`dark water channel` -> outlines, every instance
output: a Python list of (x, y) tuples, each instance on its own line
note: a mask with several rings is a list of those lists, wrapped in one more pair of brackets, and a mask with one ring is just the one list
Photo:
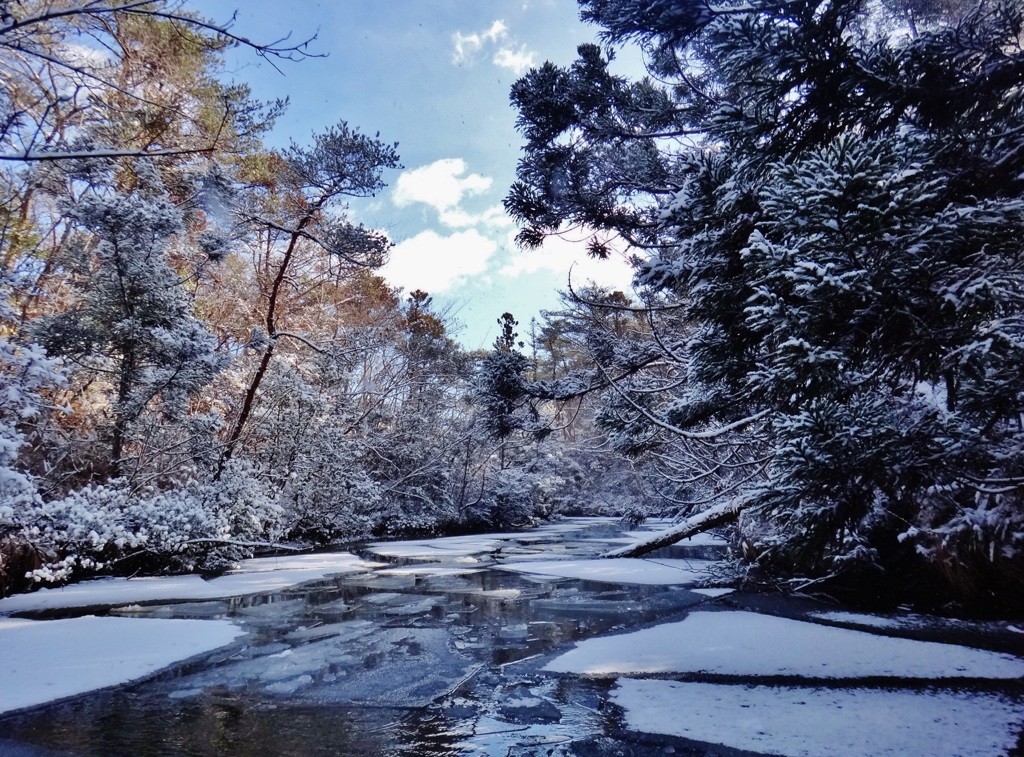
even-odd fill
[[(623, 585), (525, 575), (497, 569), (496, 563), (532, 559), (554, 552), (559, 556), (591, 556), (606, 548), (618, 525), (582, 520), (578, 530), (504, 543), (499, 553), (477, 554), (475, 566), (465, 556), (437, 563), (391, 557), (391, 571), (379, 569), (343, 575), (278, 592), (233, 599), (133, 606), (115, 613), (143, 617), (231, 619), (249, 633), (233, 644), (140, 682), (0, 718), (0, 755), (129, 755), (577, 755), (748, 754), (666, 737), (651, 737), (623, 729), (619, 710), (606, 702), (611, 682), (543, 673), (540, 667), (576, 640), (683, 617), (693, 607), (737, 602), (737, 596), (715, 599), (682, 587)], [(672, 556), (703, 559), (722, 553), (719, 547), (678, 548)], [(415, 566), (434, 566), (421, 575)]]

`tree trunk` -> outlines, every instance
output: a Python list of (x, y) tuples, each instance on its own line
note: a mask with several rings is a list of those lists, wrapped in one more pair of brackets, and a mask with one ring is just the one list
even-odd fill
[(654, 534), (650, 537), (634, 544), (606, 552), (600, 557), (609, 558), (638, 557), (660, 548), (671, 545), (686, 538), (736, 520), (740, 514), (750, 503), (742, 501), (728, 501), (692, 516), (671, 528)]
[(305, 229), (322, 206), (325, 200), (317, 203), (304, 215), (291, 233), (288, 245), (279, 265), (269, 293), (265, 322), (267, 336), (271, 341), (264, 353), (259, 366), (246, 392), (241, 411), (226, 445), (220, 457), (214, 480), (219, 480), (227, 463), (232, 457), (252, 410), (256, 395), (269, 366), (276, 344), (275, 340), (277, 335), (276, 320), (278, 299), (287, 274), (288, 268)]

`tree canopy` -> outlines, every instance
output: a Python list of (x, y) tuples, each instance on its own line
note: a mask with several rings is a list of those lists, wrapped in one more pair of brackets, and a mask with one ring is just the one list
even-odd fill
[(586, 44), (569, 68), (545, 64), (524, 76), (511, 91), (526, 146), (506, 207), (521, 224), (520, 242), (531, 246), (571, 224), (589, 230), (594, 255), (618, 237), (640, 250), (635, 279), (646, 297), (657, 359), (631, 363), (624, 343), (592, 352), (597, 369), (610, 378), (605, 417), (613, 433), (636, 442), (633, 452), (667, 456), (675, 471), (684, 512), (720, 506), (738, 516), (747, 555), (763, 570), (782, 576), (856, 577), (862, 586), (912, 585), (976, 603), (1018, 591), (1024, 578), (1024, 150), (1024, 13), (1017, 2), (877, 6), (856, 0), (795, 0), (713, 4), (694, 0), (581, 0), (582, 15), (602, 27), (607, 44), (640, 44), (651, 76), (634, 82), (612, 74), (612, 52)]

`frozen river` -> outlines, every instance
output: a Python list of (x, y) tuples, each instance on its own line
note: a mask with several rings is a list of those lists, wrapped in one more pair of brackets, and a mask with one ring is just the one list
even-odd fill
[(887, 616), (852, 614), (804, 600), (781, 600), (707, 588), (728, 578), (714, 561), (726, 548), (712, 537), (644, 560), (594, 560), (597, 555), (636, 537), (606, 519), (570, 519), (528, 532), (368, 545), (357, 553), (249, 560), (238, 573), (207, 581), (194, 577), (94, 582), (0, 601), (0, 755), (705, 755), (995, 755), (1021, 753), (1024, 712), (1024, 625), (1010, 621), (982, 623), (946, 621), (907, 614)]

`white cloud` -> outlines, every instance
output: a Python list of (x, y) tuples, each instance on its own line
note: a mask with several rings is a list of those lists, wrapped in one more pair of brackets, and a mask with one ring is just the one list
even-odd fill
[(504, 21), (496, 19), (487, 30), (480, 32), (465, 35), (460, 32), (455, 32), (452, 36), (454, 47), (453, 58), (452, 62), (457, 65), (473, 63), (477, 54), (481, 51), (486, 43), (496, 44), (501, 40), (505, 40), (509, 38), (508, 28)]
[(510, 70), (517, 75), (521, 75), (536, 64), (535, 54), (524, 45), (518, 45), (503, 20), (496, 20), (484, 31), (467, 34), (455, 32), (452, 37), (454, 47), (452, 61), (456, 65), (473, 65), (485, 50), (494, 50), (491, 60), (494, 65)]
[(495, 228), (499, 228), (511, 226), (513, 222), (500, 204), (486, 209), (480, 213), (470, 213), (460, 208), (454, 208), (441, 211), (440, 219), (443, 224), (452, 228), (466, 228), (476, 226), (489, 226)]
[(499, 48), (491, 61), (496, 65), (510, 70), (518, 76), (520, 76), (530, 69), (536, 66), (535, 54), (527, 49), (523, 44), (517, 51), (509, 47)]
[(379, 271), (392, 285), (403, 287), (407, 292), (418, 288), (433, 294), (444, 292), (467, 282), (469, 278), (484, 273), (491, 257), (497, 249), (498, 243), (474, 229), (470, 229), (443, 236), (432, 230), (426, 230), (396, 245), (391, 251), (388, 263)]
[(595, 259), (587, 255), (585, 242), (550, 236), (541, 248), (530, 250), (520, 249), (510, 242), (510, 249), (515, 250), (508, 263), (498, 271), (501, 276), (512, 278), (541, 271), (550, 271), (560, 276), (559, 288), (566, 287), (571, 277), (572, 287), (576, 289), (592, 282), (599, 285), (621, 290), (629, 294), (634, 270), (624, 253), (613, 250), (606, 260)]
[(465, 162), (459, 158), (446, 158), (410, 171), (406, 171), (399, 175), (392, 195), (395, 206), (404, 207), (417, 202), (432, 206), (440, 213), (451, 210), (459, 206), (465, 196), (479, 194), (488, 190), (494, 181), (490, 178), (477, 174), (464, 175), (467, 169)]

